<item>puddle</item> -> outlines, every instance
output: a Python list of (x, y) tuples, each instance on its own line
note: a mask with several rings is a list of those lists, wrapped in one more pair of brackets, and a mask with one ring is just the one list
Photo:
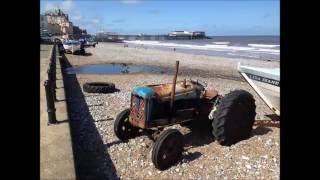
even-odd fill
[(73, 68), (67, 68), (66, 70), (67, 74), (123, 74), (144, 73), (152, 73), (167, 74), (171, 74), (172, 70), (168, 68), (160, 67), (159, 66), (143, 65), (127, 64), (123, 63), (119, 64), (114, 63), (110, 64), (98, 64), (81, 66)]

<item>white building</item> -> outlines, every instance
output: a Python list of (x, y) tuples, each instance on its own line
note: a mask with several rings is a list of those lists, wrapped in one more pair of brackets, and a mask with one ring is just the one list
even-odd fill
[(68, 38), (73, 35), (73, 26), (71, 21), (69, 21), (68, 15), (64, 13), (59, 9), (53, 9), (53, 10), (46, 12), (43, 19), (43, 23), (45, 27), (45, 23), (44, 21), (47, 21), (47, 28), (49, 32), (56, 35), (63, 36), (64, 38)]
[(200, 39), (205, 38), (205, 32), (201, 31), (191, 31), (193, 32), (185, 31), (173, 31), (168, 34), (168, 35), (170, 38), (177, 39)]
[(40, 30), (43, 31), (43, 30), (48, 31), (48, 21), (46, 16), (44, 15), (40, 15)]
[(169, 33), (169, 36), (192, 36), (193, 34), (193, 32), (183, 31), (173, 31)]

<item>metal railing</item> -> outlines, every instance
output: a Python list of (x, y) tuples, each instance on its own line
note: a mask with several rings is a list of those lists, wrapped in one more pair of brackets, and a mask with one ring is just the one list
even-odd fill
[(55, 110), (56, 112), (55, 106), (55, 102), (57, 102), (56, 91), (57, 86), (56, 85), (56, 64), (58, 56), (61, 51), (59, 51), (62, 45), (61, 41), (57, 40), (55, 40), (55, 41), (50, 59), (49, 66), (47, 72), (48, 76), (47, 79), (44, 84), (45, 88), (46, 98), (47, 103), (48, 121), (48, 125), (55, 124), (59, 123), (58, 122), (56, 119), (56, 117)]

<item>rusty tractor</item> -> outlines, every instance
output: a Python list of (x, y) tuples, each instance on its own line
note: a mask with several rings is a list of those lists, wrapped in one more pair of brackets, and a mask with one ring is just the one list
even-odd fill
[(176, 129), (172, 129), (162, 130), (166, 127), (176, 124), (184, 125), (191, 122), (198, 124), (209, 122), (212, 126), (212, 134), (219, 144), (228, 146), (233, 144), (250, 136), (256, 113), (255, 101), (253, 97), (249, 92), (242, 90), (236, 90), (229, 93), (224, 96), (218, 94), (217, 90), (205, 90), (205, 83), (199, 81), (189, 80), (177, 81), (177, 77), (179, 65), (179, 61), (177, 61), (173, 83), (152, 85), (134, 88), (131, 94), (131, 101), (130, 108), (123, 110), (117, 117), (114, 124), (114, 133), (121, 141), (126, 141), (137, 136), (139, 131), (149, 132), (152, 138), (155, 142), (152, 149), (152, 161), (155, 167), (160, 170), (164, 170), (175, 164), (181, 158), (184, 146), (183, 141), (183, 135)]

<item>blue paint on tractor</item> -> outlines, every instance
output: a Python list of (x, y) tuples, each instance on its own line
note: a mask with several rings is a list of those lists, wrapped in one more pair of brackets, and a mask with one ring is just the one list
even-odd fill
[(137, 95), (143, 98), (148, 99), (152, 97), (155, 93), (152, 88), (148, 87), (135, 87), (133, 90), (133, 94)]

